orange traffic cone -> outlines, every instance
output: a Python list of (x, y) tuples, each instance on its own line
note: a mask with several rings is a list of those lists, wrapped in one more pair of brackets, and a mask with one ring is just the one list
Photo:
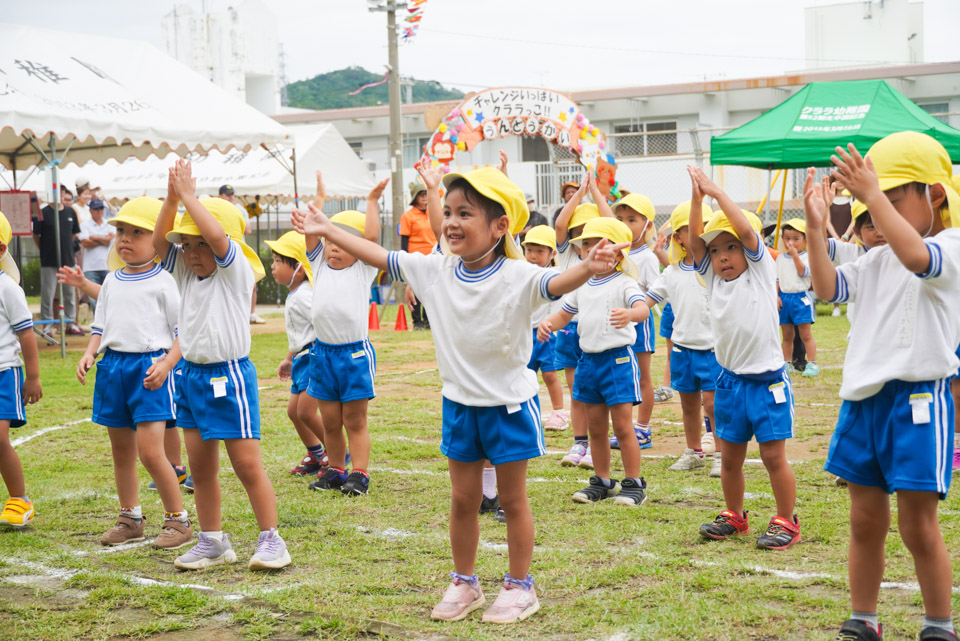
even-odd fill
[(408, 331), (407, 320), (406, 322), (405, 306), (404, 304), (400, 304), (394, 330), (397, 331)]
[(375, 302), (371, 302), (370, 311), (369, 309), (368, 328), (370, 330), (380, 330), (379, 318), (377, 310), (377, 306)]

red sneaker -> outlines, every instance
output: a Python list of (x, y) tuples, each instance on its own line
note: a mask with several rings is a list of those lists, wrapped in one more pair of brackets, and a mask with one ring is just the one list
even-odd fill
[(761, 549), (777, 550), (782, 549), (786, 549), (790, 547), (801, 540), (799, 524), (796, 516), (794, 514), (792, 522), (779, 516), (772, 518), (765, 533), (758, 537), (757, 542), (757, 547)]
[(744, 511), (741, 516), (730, 510), (725, 510), (717, 516), (713, 522), (705, 524), (700, 527), (700, 533), (705, 538), (713, 540), (724, 540), (732, 536), (749, 533), (748, 511)]

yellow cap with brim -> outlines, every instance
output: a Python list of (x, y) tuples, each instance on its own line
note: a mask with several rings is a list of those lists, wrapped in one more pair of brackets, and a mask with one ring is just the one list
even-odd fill
[[(677, 264), (686, 257), (687, 253), (685, 249), (672, 237), (675, 232), (689, 225), (691, 202), (688, 200), (676, 206), (671, 214), (665, 233), (671, 237), (670, 243), (669, 256), (671, 264)], [(712, 218), (714, 211), (705, 203), (701, 205), (702, 209), (702, 221), (706, 224)]]
[(656, 212), (651, 200), (647, 197), (641, 194), (635, 193), (631, 193), (614, 202), (611, 207), (615, 213), (617, 208), (623, 206), (631, 209), (644, 216), (650, 222), (645, 231), (643, 241), (648, 243), (653, 235), (654, 237), (656, 232), (653, 225), (655, 218)]
[(0, 269), (8, 275), (15, 283), (19, 284), (20, 280), (20, 272), (15, 260), (11, 255), (9, 246), (12, 239), (12, 229), (5, 215), (0, 211), (0, 241), (7, 247), (0, 259)]
[(302, 267), (308, 279), (312, 286), (313, 280), (313, 275), (311, 266), (307, 257), (305, 236), (295, 231), (288, 231), (276, 240), (265, 240), (264, 244), (276, 253), (282, 256), (296, 260)]
[(869, 212), (867, 206), (863, 203), (857, 200), (851, 200), (851, 213), (852, 219), (855, 223), (861, 216)]
[(330, 220), (331, 223), (353, 235), (364, 238), (366, 218), (365, 214), (355, 210), (345, 210), (334, 215)]
[(567, 225), (567, 229), (570, 230), (585, 224), (590, 220), (600, 217), (600, 213), (597, 205), (590, 203), (583, 203), (576, 207)]
[[(119, 224), (124, 223), (153, 232), (163, 203), (159, 199), (148, 197), (138, 197), (127, 202), (121, 207), (116, 216), (106, 222), (115, 227)], [(107, 265), (109, 270), (114, 271), (127, 265), (119, 255), (114, 241), (110, 246), (107, 257)], [(155, 257), (154, 262), (161, 262), (160, 257)]]
[(875, 143), (866, 154), (872, 162), (878, 177), (881, 190), (885, 192), (900, 186), (915, 182), (929, 185), (940, 184), (946, 192), (947, 207), (941, 209), (941, 216), (944, 227), (960, 227), (960, 197), (953, 181), (953, 168), (949, 155), (941, 143), (927, 134), (911, 131), (905, 131), (888, 135)]
[[(741, 240), (728, 219), (722, 210), (717, 210), (711, 219), (706, 225), (704, 231), (701, 236), (705, 244), (708, 244), (723, 232), (729, 232), (739, 240)], [(748, 220), (753, 230), (759, 234), (762, 229), (762, 222), (756, 214), (747, 210), (741, 210)]]
[[(449, 191), (450, 185), (460, 179), (465, 179), (478, 193), (502, 206), (509, 221), (509, 229), (504, 238), (504, 250), (508, 258), (523, 260), (523, 254), (514, 237), (522, 231), (529, 219), (529, 211), (523, 191), (504, 174), (495, 168), (488, 167), (463, 173), (449, 173), (443, 177), (443, 187)], [(446, 240), (441, 238), (441, 247), (446, 255), (450, 253)]]
[(613, 218), (605, 217), (598, 217), (587, 221), (580, 236), (570, 241), (580, 248), (583, 240), (593, 238), (604, 238), (613, 244), (628, 244), (621, 250), (622, 258), (618, 263), (616, 268), (634, 279), (638, 279), (638, 271), (636, 266), (629, 257), (630, 245), (632, 241), (632, 232), (626, 224)]
[(778, 252), (787, 252), (783, 237), (783, 231), (788, 228), (789, 228), (806, 235), (806, 226), (805, 219), (799, 218), (792, 218), (782, 224), (777, 242), (777, 248)]
[[(230, 239), (238, 243), (246, 259), (253, 270), (256, 283), (265, 277), (265, 270), (259, 257), (253, 249), (247, 245), (243, 239), (244, 223), (239, 210), (234, 205), (223, 199), (216, 197), (201, 198), (200, 203), (217, 221)], [(176, 221), (172, 230), (166, 234), (166, 239), (173, 243), (182, 243), (182, 235), (202, 236), (199, 229), (187, 211), (180, 220)]]
[(521, 244), (525, 246), (531, 244), (544, 246), (556, 251), (556, 232), (552, 227), (545, 225), (539, 225), (530, 229), (525, 236)]

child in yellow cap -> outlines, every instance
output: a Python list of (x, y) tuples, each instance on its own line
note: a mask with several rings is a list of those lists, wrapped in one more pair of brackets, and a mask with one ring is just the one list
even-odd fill
[[(482, 499), (482, 472), (486, 458), (496, 467), (501, 503), (506, 517), (510, 567), (497, 600), (483, 615), (484, 622), (509, 623), (525, 619), (540, 608), (529, 571), (535, 531), (526, 488), (527, 460), (545, 453), (538, 398), (539, 383), (527, 364), (533, 346), (530, 326), (535, 310), (586, 282), (593, 274), (613, 269), (615, 248), (603, 241), (589, 252), (578, 266), (558, 275), (526, 262), (514, 239), (529, 217), (523, 192), (499, 170), (486, 168), (462, 174), (450, 173), (442, 181), (446, 190), (440, 238), (442, 252), (429, 255), (388, 251), (376, 244), (343, 230), (311, 205), (309, 213), (294, 209), (292, 217), (294, 228), (308, 235), (320, 235), (372, 266), (387, 270), (395, 281), (408, 282), (429, 310), (443, 390), (443, 418), (441, 452), (448, 457), (452, 489), (450, 536), (454, 565), (453, 580), (431, 616), (437, 620), (461, 620), (486, 602), (474, 573), (479, 536), (478, 512)], [(424, 175), (428, 190), (428, 215), (439, 184)]]
[[(587, 221), (582, 234), (572, 241), (580, 245), (581, 254), (588, 252), (602, 240), (624, 247), (618, 261), (610, 270), (598, 274), (584, 286), (564, 298), (562, 308), (541, 323), (538, 334), (539, 340), (546, 341), (555, 329), (561, 329), (579, 312), (578, 332), (583, 353), (577, 366), (572, 397), (585, 405), (595, 475), (590, 478), (588, 487), (573, 494), (573, 501), (580, 503), (592, 503), (616, 496), (614, 503), (631, 506), (641, 505), (646, 499), (646, 482), (639, 474), (641, 453), (632, 428), (632, 407), (641, 401), (639, 370), (632, 347), (636, 341), (635, 323), (644, 323), (650, 314), (636, 279), (637, 270), (626, 249), (632, 239), (631, 229), (625, 224), (608, 216)], [(619, 483), (610, 477), (610, 452), (608, 415), (612, 418), (614, 434), (620, 439), (625, 479)]]
[(323, 425), (318, 414), (318, 402), (307, 393), (310, 377), (310, 350), (316, 339), (316, 333), (313, 327), (311, 310), (314, 298), (312, 269), (306, 254), (306, 244), (304, 236), (295, 231), (289, 231), (274, 241), (268, 240), (264, 242), (273, 252), (271, 271), (276, 283), (289, 289), (285, 302), (285, 324), (288, 341), (288, 353), (277, 369), (280, 380), (291, 380), (290, 397), (287, 408), (287, 413), (307, 451), (297, 466), (291, 469), (291, 474), (298, 476), (317, 475), (329, 464), (323, 443)]
[[(879, 140), (863, 158), (854, 145), (835, 149), (833, 175), (867, 210), (888, 245), (873, 248), (856, 261), (835, 268), (821, 244), (809, 247), (813, 284), (818, 296), (831, 302), (857, 302), (844, 364), (840, 396), (843, 402), (824, 468), (849, 482), (851, 531), (849, 566), (852, 613), (839, 632), (843, 638), (876, 641), (883, 635), (876, 608), (884, 561), (884, 546), (890, 520), (889, 494), (898, 494), (899, 532), (914, 561), (926, 613), (919, 638), (923, 641), (957, 641), (951, 616), (952, 564), (936, 517), (939, 503), (946, 496), (951, 479), (950, 461), (953, 452), (954, 404), (948, 389), (960, 363), (956, 353), (960, 335), (960, 197), (951, 185), (952, 162), (943, 146), (929, 135), (902, 131)], [(827, 206), (812, 169), (808, 171), (804, 197), (808, 233), (820, 233)]]
[(24, 292), (19, 285), (19, 270), (8, 250), (12, 235), (12, 230), (5, 216), (0, 212), (0, 468), (9, 496), (0, 515), (0, 525), (21, 528), (27, 526), (34, 517), (34, 506), (27, 495), (21, 462), (9, 439), (9, 429), (26, 425), (25, 404), (35, 404), (42, 396), (42, 388), (39, 378), (39, 356), (33, 329), (33, 317), (28, 307)]
[[(755, 438), (759, 445), (760, 455), (771, 482), (777, 512), (755, 544), (762, 549), (786, 549), (801, 540), (799, 523), (795, 515), (796, 482), (785, 452), (786, 439), (793, 436), (794, 399), (779, 340), (776, 285), (776, 266), (766, 249), (760, 235), (762, 224), (755, 214), (742, 210), (698, 168), (688, 166), (692, 187), (688, 240), (695, 268), (705, 281), (715, 339), (715, 355), (721, 369), (714, 392), (715, 431), (718, 447), (722, 450), (721, 480), (726, 508), (712, 522), (700, 526), (701, 536), (711, 540), (722, 540), (749, 532), (748, 514), (743, 510), (744, 492), (743, 466), (749, 441)], [(716, 211), (708, 224), (703, 227), (702, 202), (705, 195), (714, 198), (723, 211)]]
[[(345, 496), (366, 495), (370, 485), (369, 473), (370, 439), (367, 423), (368, 401), (375, 397), (374, 380), (376, 369), (376, 355), (368, 336), (368, 309), (370, 286), (379, 271), (376, 267), (357, 259), (335, 242), (324, 242), (320, 236), (308, 234), (305, 239), (307, 255), (315, 279), (311, 315), (316, 338), (311, 349), (308, 395), (316, 400), (322, 419), (329, 466), (319, 471), (317, 479), (308, 486), (312, 490), (337, 492)], [(350, 234), (374, 242), (380, 240), (379, 202), (388, 180), (384, 179), (368, 194), (365, 213), (351, 210), (340, 212), (333, 217), (333, 224)], [(346, 466), (352, 460), (353, 469), (348, 475)]]
[(778, 243), (779, 254), (776, 260), (779, 320), (782, 337), (781, 343), (788, 372), (792, 374), (796, 371), (791, 363), (796, 330), (803, 342), (808, 362), (801, 375), (807, 377), (817, 376), (820, 370), (816, 363), (816, 344), (811, 327), (815, 321), (815, 312), (813, 298), (809, 295), (810, 285), (809, 261), (807, 257), (807, 241), (805, 222), (801, 219), (794, 218), (789, 220), (782, 226)]
[[(173, 275), (181, 294), (178, 332), (184, 362), (176, 381), (177, 422), (183, 429), (193, 479), (200, 530), (198, 544), (173, 562), (179, 569), (202, 569), (216, 564), (236, 562), (237, 556), (221, 525), (219, 472), (219, 442), (223, 439), (234, 470), (248, 495), (260, 531), (257, 548), (247, 565), (251, 570), (278, 569), (291, 564), (286, 545), (277, 530), (276, 498), (271, 483), (264, 470), (260, 453), (260, 418), (256, 369), (249, 359), (250, 345), (249, 312), (254, 283), (266, 274), (255, 252), (243, 242), (243, 223), (239, 209), (221, 198), (197, 199), (189, 161), (179, 160), (170, 171), (167, 194), (154, 229), (153, 244), (158, 255), (164, 257), (162, 266)], [(174, 225), (177, 206), (181, 201), (187, 211)]]
[[(582, 353), (579, 343), (578, 325), (579, 319), (576, 314), (565, 327), (556, 333), (555, 357), (556, 365), (564, 370), (567, 387), (571, 391), (570, 418), (574, 441), (569, 451), (561, 460), (562, 466), (579, 466), (589, 470), (594, 467), (590, 450), (585, 406), (571, 396), (575, 381), (575, 371)], [(569, 197), (557, 215), (555, 222), (557, 249), (556, 263), (559, 270), (564, 271), (581, 263), (580, 248), (569, 241), (581, 234), (584, 226), (589, 220), (601, 216), (597, 204), (582, 202), (588, 193), (606, 208), (606, 199), (600, 192), (593, 172), (586, 172), (575, 192)], [(569, 193), (569, 187), (577, 185), (571, 182), (564, 191)]]
[(108, 223), (116, 228), (116, 236), (106, 262), (116, 269), (109, 272), (102, 285), (92, 284), (97, 302), (90, 340), (76, 370), (77, 379), (84, 385), (88, 372), (96, 364), (97, 368), (92, 417), (94, 422), (107, 427), (112, 449), (115, 480), (121, 509), (117, 521), (100, 539), (101, 544), (115, 546), (144, 539), (145, 521), (138, 495), (137, 461), (138, 457), (152, 478), (165, 510), (160, 533), (152, 542), (155, 548), (176, 549), (189, 543), (194, 535), (179, 489), (178, 472), (167, 459), (165, 445), (167, 431), (176, 432), (173, 370), (181, 357), (177, 336), (179, 294), (175, 281), (155, 260), (152, 233), (161, 205), (158, 199), (142, 197), (128, 201)]

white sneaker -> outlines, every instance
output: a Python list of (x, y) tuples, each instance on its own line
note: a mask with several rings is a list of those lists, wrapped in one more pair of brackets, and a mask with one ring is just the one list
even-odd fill
[(251, 313), (248, 321), (252, 324), (264, 324), (266, 323), (265, 319), (264, 319), (255, 313)]
[(722, 465), (721, 464), (721, 452), (715, 452), (713, 455), (713, 459), (710, 471), (709, 476), (713, 478), (720, 478)]
[(716, 452), (714, 432), (706, 432), (701, 439), (701, 446), (705, 456), (712, 456)]
[(841, 308), (839, 307), (834, 307), (830, 316), (837, 317), (841, 316)]
[(594, 469), (594, 464), (593, 462), (591, 448), (588, 446), (584, 455), (578, 463), (578, 467), (586, 469)]
[(699, 455), (689, 448), (686, 448), (682, 456), (673, 464), (669, 468), (670, 471), (684, 471), (691, 470), (703, 467), (706, 464), (703, 455)]
[(575, 442), (568, 454), (563, 457), (561, 461), (561, 466), (570, 466), (577, 467), (588, 451), (588, 446), (582, 443)]

